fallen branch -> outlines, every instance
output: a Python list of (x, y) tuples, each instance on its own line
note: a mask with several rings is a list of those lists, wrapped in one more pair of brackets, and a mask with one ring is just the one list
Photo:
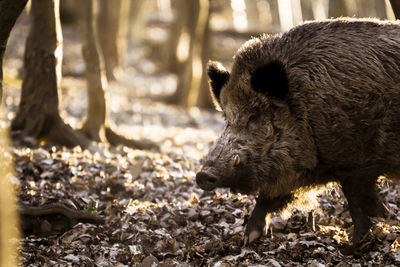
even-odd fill
[(47, 204), (37, 207), (23, 205), (18, 208), (21, 216), (21, 227), (25, 235), (32, 234), (42, 236), (53, 234), (60, 234), (70, 229), (79, 222), (98, 224), (104, 224), (104, 218), (98, 214), (75, 210), (68, 207), (61, 203), (53, 203)]

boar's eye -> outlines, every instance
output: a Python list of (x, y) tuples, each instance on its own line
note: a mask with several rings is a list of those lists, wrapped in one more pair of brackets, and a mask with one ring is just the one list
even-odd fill
[(237, 154), (235, 154), (232, 159), (232, 162), (233, 166), (238, 166), (240, 163), (240, 156)]

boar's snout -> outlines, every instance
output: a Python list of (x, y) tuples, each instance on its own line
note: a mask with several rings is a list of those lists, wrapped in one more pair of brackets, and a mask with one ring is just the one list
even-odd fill
[(214, 175), (206, 171), (202, 170), (196, 174), (196, 181), (199, 187), (204, 190), (209, 191), (215, 189), (218, 185), (219, 179)]

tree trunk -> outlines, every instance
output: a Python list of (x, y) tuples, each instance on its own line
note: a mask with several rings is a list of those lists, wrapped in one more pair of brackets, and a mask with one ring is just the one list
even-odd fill
[(385, 1), (379, 0), (359, 0), (355, 3), (357, 3), (357, 15), (360, 17), (376, 17), (380, 19), (386, 19), (386, 8)]
[[(166, 64), (168, 71), (179, 75), (183, 68), (182, 69), (183, 62), (187, 60), (188, 52), (186, 53), (186, 57), (182, 57), (182, 55), (178, 55), (178, 45), (181, 39), (180, 37), (183, 33), (185, 29), (185, 25), (187, 24), (187, 18), (189, 15), (188, 5), (186, 0), (174, 0), (172, 4), (174, 16), (174, 20), (171, 25), (169, 35), (168, 44), (168, 48), (166, 56)], [(181, 49), (185, 49), (188, 51), (189, 48), (183, 47)]]
[(62, 48), (62, 38), (61, 27), (59, 19), (59, 0), (43, 0), (39, 1), (32, 1), (31, 12), (32, 23), (26, 44), (24, 59), (25, 76), (23, 80), (20, 105), (16, 116), (12, 122), (12, 131), (21, 131), (23, 136), (30, 136), (37, 139), (68, 146), (73, 146), (80, 145), (86, 148), (89, 143), (87, 139), (73, 131), (71, 127), (65, 124), (60, 117), (58, 109), (58, 92), (60, 84), (61, 74)]
[(296, 26), (300, 24), (304, 21), (302, 14), (302, 8), (301, 1), (299, 0), (291, 0), (292, 14), (293, 25)]
[(208, 0), (199, 0), (187, 1), (183, 0), (181, 3), (182, 9), (182, 17), (177, 18), (183, 21), (183, 25), (178, 39), (179, 41), (176, 48), (177, 52), (177, 58), (179, 63), (178, 83), (176, 91), (167, 101), (168, 103), (177, 104), (187, 107), (195, 105), (197, 100), (198, 88), (194, 88), (195, 92), (190, 93), (194, 86), (200, 87), (202, 67), (201, 56), (201, 52), (202, 40), (204, 32), (205, 23), (204, 18), (207, 18), (209, 10), (208, 5), (209, 5)]
[(330, 8), (327, 8), (324, 0), (312, 0), (311, 4), (313, 12), (313, 16), (315, 20), (323, 20), (327, 18), (328, 18), (328, 9)]
[(96, 0), (86, 0), (83, 2), (76, 1), (78, 14), (79, 12), (79, 23), (80, 35), (82, 46), (82, 53), (86, 69), (86, 76), (88, 95), (88, 113), (87, 118), (83, 126), (82, 131), (89, 139), (96, 141), (107, 141), (112, 145), (125, 145), (137, 149), (160, 149), (157, 145), (149, 141), (142, 141), (130, 140), (113, 132), (113, 130), (107, 126), (107, 118), (106, 103), (104, 93), (106, 89), (107, 85), (103, 63), (100, 55), (97, 36), (96, 17), (95, 8)]
[(272, 28), (274, 32), (278, 32), (281, 30), (280, 17), (278, 5), (278, 0), (266, 0), (269, 4), (271, 15), (271, 20), (272, 18), (271, 24), (271, 28)]
[(128, 14), (129, 23), (127, 39), (129, 44), (136, 44), (136, 41), (141, 40), (142, 40), (145, 33), (144, 34), (143, 28), (145, 23), (145, 19), (144, 17), (146, 13), (146, 10), (142, 10), (144, 5), (144, 0), (131, 0), (129, 10), (129, 16)]
[(376, 17), (378, 17), (380, 19), (385, 19), (387, 18), (386, 13), (386, 6), (385, 1), (377, 0), (373, 0), (373, 4), (375, 8), (376, 12)]
[(245, 0), (244, 3), (245, 3), (245, 7), (246, 17), (248, 24), (248, 29), (252, 30), (257, 29), (258, 29), (258, 27), (261, 23), (259, 17), (257, 6), (257, 1), (251, 0)]
[(87, 0), (83, 1), (75, 1), (78, 14), (80, 36), (82, 47), (82, 53), (85, 65), (86, 80), (88, 95), (88, 114), (82, 130), (86, 136), (95, 141), (101, 141), (99, 135), (101, 128), (104, 124), (106, 117), (106, 106), (104, 92), (107, 86), (106, 76), (104, 70), (104, 65), (100, 56), (97, 41), (97, 33), (95, 7), (96, 1), (92, 0)]
[[(198, 92), (193, 92), (197, 94), (197, 106), (208, 109), (214, 109), (214, 105), (211, 98), (209, 91), (208, 76), (206, 75), (207, 71), (206, 69), (208, 60), (210, 59), (211, 49), (210, 45), (211, 41), (211, 29), (209, 24), (210, 20), (211, 11), (211, 7), (209, 5), (207, 16), (204, 22), (205, 23), (204, 27), (204, 33), (202, 37), (201, 54), (202, 71), (201, 80), (198, 90)], [(206, 7), (201, 7), (204, 8)]]
[[(18, 214), (15, 208), (17, 199), (15, 193), (16, 186), (11, 181), (10, 177), (17, 177), (14, 171), (13, 153), (9, 141), (9, 136), (8, 127), (1, 126), (0, 129), (0, 161), (1, 165), (0, 172), (0, 191), (1, 189), (0, 198), (0, 266), (19, 266), (17, 256), (20, 250), (19, 242), (14, 242), (19, 239), (19, 219)], [(0, 112), (0, 116), (5, 119), (4, 112)], [(5, 10), (0, 8), (0, 13)]]
[(180, 33), (176, 37), (177, 42), (175, 47), (171, 46), (171, 50), (176, 50), (176, 63), (172, 63), (176, 66), (170, 66), (175, 68), (178, 79), (177, 89), (174, 94), (166, 99), (166, 103), (181, 105), (185, 106), (188, 99), (190, 85), (192, 78), (192, 57), (194, 37), (197, 22), (199, 14), (199, 0), (188, 1), (184, 0), (179, 0), (179, 5), (175, 6), (175, 12), (178, 12), (174, 23), (178, 23), (173, 29), (173, 33)]
[(301, 1), (302, 16), (304, 21), (313, 20), (314, 18), (312, 7), (312, 2), (310, 2), (314, 0), (305, 0)]
[(283, 32), (287, 31), (293, 27), (293, 18), (292, 1), (290, 0), (278, 0), (277, 3), (278, 10), (280, 22), (281, 31)]
[(72, 24), (76, 25), (77, 23), (77, 15), (75, 11), (76, 10), (74, 6), (74, 1), (60, 1), (60, 18), (62, 25), (68, 24)]
[(130, 7), (132, 4), (132, 0), (121, 0), (121, 6), (119, 12), (118, 18), (119, 20), (119, 24), (117, 42), (118, 56), (119, 60), (118, 63), (119, 63), (118, 67), (122, 70), (124, 61), (123, 63), (124, 54), (125, 55), (127, 50), (128, 40), (130, 25)]
[(0, 31), (0, 105), (2, 101), (3, 89), (3, 83), (2, 85), (3, 77), (3, 72), (2, 68), (3, 58), (7, 43), (9, 35), (17, 19), (21, 13), (25, 6), (28, 0), (2, 0), (0, 3), (0, 26), (1, 24)]
[(396, 19), (400, 19), (400, 1), (398, 0), (390, 0), (390, 3), (392, 7), (393, 11), (395, 15)]
[(108, 1), (110, 0), (99, 0), (99, 5), (98, 28), (100, 29), (99, 34), (99, 39), (102, 55), (103, 53), (106, 71), (107, 79), (111, 81), (111, 80), (115, 80), (115, 74), (114, 72), (117, 65), (118, 67), (118, 60), (116, 43), (118, 26), (117, 11), (119, 8), (120, 0)]
[[(185, 17), (180, 18), (183, 24), (180, 30), (179, 42), (177, 43), (176, 52), (178, 74), (178, 83), (176, 92), (166, 101), (173, 104), (178, 104), (187, 107), (191, 107), (197, 104), (203, 107), (212, 107), (212, 102), (208, 95), (207, 84), (207, 78), (204, 74), (207, 61), (209, 57), (209, 39), (210, 31), (209, 27), (210, 9), (210, 5), (209, 0), (197, 0), (195, 1), (182, 1), (180, 5), (184, 11)], [(186, 37), (189, 39), (185, 41)], [(180, 21), (175, 23), (181, 23)], [(184, 45), (181, 43), (187, 43)]]
[(108, 0), (100, 0), (98, 22), (98, 26), (101, 31), (99, 31), (99, 39), (101, 48), (104, 58), (107, 80), (115, 80), (119, 75), (117, 74), (121, 71), (122, 59), (122, 55), (125, 49), (128, 32), (128, 20), (130, 0), (116, 0), (112, 1)]
[(348, 13), (345, 0), (329, 0), (328, 17), (330, 18), (334, 18), (348, 15)]

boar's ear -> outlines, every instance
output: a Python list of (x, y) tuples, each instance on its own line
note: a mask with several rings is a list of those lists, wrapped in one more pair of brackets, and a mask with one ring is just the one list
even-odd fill
[(222, 88), (226, 83), (229, 79), (230, 75), (228, 71), (218, 62), (214, 61), (210, 61), (208, 62), (207, 71), (208, 75), (210, 79), (210, 93), (214, 104), (217, 110), (222, 111), (220, 97), (220, 93)]
[(288, 81), (285, 70), (281, 62), (276, 61), (272, 61), (264, 65), (259, 66), (252, 75), (251, 80), (251, 85), (253, 90), (267, 94), (268, 96), (277, 98), (283, 100), (287, 96), (288, 92)]

